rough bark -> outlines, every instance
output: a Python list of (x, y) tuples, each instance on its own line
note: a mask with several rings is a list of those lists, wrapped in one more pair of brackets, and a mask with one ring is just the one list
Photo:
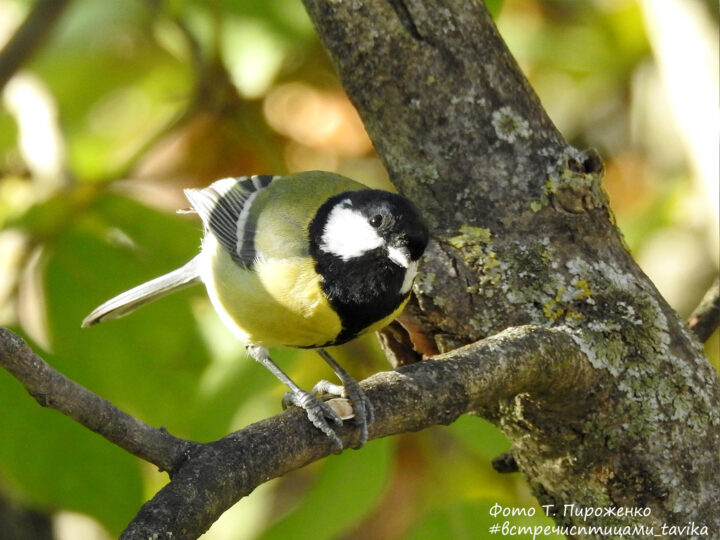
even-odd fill
[[(705, 524), (716, 537), (720, 521), (719, 413), (720, 395), (717, 375), (704, 357), (698, 342), (631, 258), (616, 227), (601, 184), (603, 165), (595, 151), (578, 151), (563, 141), (505, 46), (482, 2), (459, 0), (304, 0), (314, 24), (396, 187), (416, 202), (431, 222), (434, 242), (425, 259), (413, 322), (441, 352), (478, 340), (511, 326), (532, 323), (562, 329), (577, 340), (598, 372), (610, 375), (602, 387), (589, 387), (550, 410), (537, 406), (532, 396), (518, 395), (516, 404), (495, 420), (514, 444), (513, 456), (542, 504), (594, 507), (650, 507), (650, 517), (625, 519), (589, 518), (588, 523)], [(558, 522), (579, 524), (582, 518), (558, 514)]]

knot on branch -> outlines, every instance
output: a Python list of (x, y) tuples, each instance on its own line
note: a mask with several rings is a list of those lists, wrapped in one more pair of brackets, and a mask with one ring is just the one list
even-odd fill
[(604, 165), (598, 152), (592, 148), (582, 151), (571, 148), (562, 155), (559, 163), (555, 170), (551, 172), (545, 184), (545, 194), (556, 210), (572, 214), (580, 214), (588, 212), (596, 208), (608, 206), (608, 198), (600, 183), (604, 173)]

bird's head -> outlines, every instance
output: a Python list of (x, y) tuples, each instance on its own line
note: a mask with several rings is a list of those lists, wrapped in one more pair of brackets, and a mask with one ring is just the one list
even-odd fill
[(428, 230), (418, 211), (412, 203), (403, 196), (385, 191), (369, 189), (342, 193), (331, 198), (322, 205), (310, 227), (311, 245), (321, 254), (332, 256), (345, 262), (361, 258), (386, 259), (401, 269), (407, 269), (414, 267), (426, 248), (428, 241)]

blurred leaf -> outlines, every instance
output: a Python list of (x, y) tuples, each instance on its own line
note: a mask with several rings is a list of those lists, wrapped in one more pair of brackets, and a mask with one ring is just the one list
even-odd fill
[(491, 460), (509, 449), (509, 443), (496, 427), (484, 420), (470, 415), (463, 415), (456, 422), (445, 428), (436, 427), (422, 432), (428, 435), (423, 438), (427, 463), (423, 466), (424, 474), (429, 480), (428, 485), (427, 506), (434, 509), (455, 501), (478, 500), (484, 498), (491, 498), (503, 504), (534, 501), (520, 475), (503, 475), (492, 469)]
[[(215, 10), (224, 14), (262, 21), (279, 34), (287, 37), (287, 39), (295, 42), (315, 38), (312, 24), (305, 10), (301, 0), (274, 0), (270, 2), (263, 0), (221, 0), (218, 7), (210, 5), (209, 10)], [(201, 0), (191, 0), (193, 5), (198, 8), (204, 9), (208, 8), (208, 3)]]
[(370, 512), (378, 502), (388, 481), (393, 453), (392, 441), (386, 438), (369, 442), (358, 452), (345, 452), (338, 456), (332, 456), (326, 459), (312, 486), (301, 500), (298, 507), (275, 524), (260, 537), (264, 540), (278, 539), (309, 540), (319, 540), (336, 538), (344, 531), (348, 530)]
[(151, 11), (144, 8), (142, 2), (118, 3), (86, 0), (72, 4), (49, 44), (30, 66), (52, 90), (61, 111), (63, 128), (67, 139), (71, 169), (79, 179), (106, 177), (121, 166), (142, 141), (150, 137), (168, 118), (186, 104), (193, 90), (190, 64), (172, 56), (153, 39)]
[(200, 233), (198, 224), (157, 212), (122, 197), (103, 195), (82, 219), (59, 235), (48, 250), (45, 274), (47, 299), (54, 365), (63, 372), (153, 425), (166, 425), (169, 430), (185, 436), (207, 436), (211, 430), (218, 437), (223, 435), (238, 401), (231, 401), (205, 418), (198, 418), (197, 409), (206, 410), (204, 404), (196, 401), (198, 383), (207, 365), (207, 352), (187, 300), (205, 293), (201, 286), (171, 295), (141, 309), (126, 318), (83, 330), (78, 325), (92, 308), (108, 298), (181, 265), (197, 253)]
[[(507, 522), (509, 526), (524, 527), (539, 527), (550, 526), (554, 524), (550, 518), (544, 517), (544, 512), (535, 508), (525, 507), (513, 507), (526, 512), (533, 512), (535, 517), (494, 517), (490, 515), (491, 509), (496, 503), (492, 502), (480, 502), (474, 503), (465, 501), (456, 503), (428, 513), (424, 519), (420, 520), (406, 537), (406, 540), (430, 540), (451, 538), (455, 540), (475, 540), (479, 538), (490, 538), (494, 536), (501, 538), (510, 537), (502, 534), (497, 531), (493, 533), (491, 527), (497, 524), (501, 526)], [(520, 534), (512, 535), (513, 538), (526, 539), (540, 538), (559, 539), (565, 538), (557, 535), (533, 535), (531, 531), (529, 534)]]
[(46, 239), (65, 229), (75, 216), (83, 212), (85, 208), (97, 195), (97, 190), (92, 186), (82, 186), (78, 188), (59, 191), (54, 195), (31, 206), (23, 213), (9, 220), (5, 225), (9, 228), (19, 228), (36, 239)]
[(287, 43), (283, 36), (277, 34), (261, 21), (254, 20), (249, 21), (238, 18), (230, 18), (224, 22), (224, 30), (222, 37), (223, 58), (232, 77), (233, 82), (244, 97), (251, 98), (258, 98), (265, 94), (277, 75), (287, 54)]
[(477, 416), (467, 415), (463, 415), (448, 427), (449, 431), (465, 444), (469, 448), (476, 453), (481, 456), (491, 459), (496, 457), (510, 449), (510, 444), (506, 438), (496, 427), (486, 420)]
[(137, 459), (55, 411), (41, 408), (9, 374), (0, 369), (0, 432), (4, 433), (0, 447), (0, 481), (16, 495), (30, 504), (52, 510), (60, 508), (87, 513), (96, 517), (116, 536), (132, 517), (143, 500), (141, 475)]
[(634, 212), (618, 213), (617, 218), (618, 224), (632, 253), (637, 254), (641, 246), (654, 232), (674, 225), (674, 215), (678, 213), (678, 208), (688, 195), (688, 187), (687, 182), (678, 182), (659, 187), (657, 193), (651, 193), (652, 197), (647, 197), (646, 207)]
[(0, 108), (0, 169), (5, 167), (3, 160), (3, 153), (16, 146), (17, 132), (17, 125), (10, 114), (4, 109)]
[(497, 18), (501, 10), (505, 0), (484, 0), (485, 5), (493, 18)]

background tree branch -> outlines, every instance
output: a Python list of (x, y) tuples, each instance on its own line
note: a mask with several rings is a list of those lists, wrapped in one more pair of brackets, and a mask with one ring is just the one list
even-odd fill
[(48, 39), (50, 34), (63, 12), (69, 4), (69, 0), (38, 0), (33, 7), (28, 16), (0, 52), (0, 91), (12, 76), (32, 55)]
[(0, 365), (21, 382), (27, 391), (41, 406), (54, 409), (68, 416), (87, 428), (101, 435), (114, 444), (172, 474), (187, 457), (196, 443), (174, 437), (164, 430), (152, 427), (119, 409), (107, 401), (55, 370), (29, 348), (20, 337), (5, 328), (0, 328)]
[(700, 303), (691, 315), (688, 321), (688, 326), (695, 334), (700, 342), (705, 342), (720, 325), (720, 276), (708, 290)]

